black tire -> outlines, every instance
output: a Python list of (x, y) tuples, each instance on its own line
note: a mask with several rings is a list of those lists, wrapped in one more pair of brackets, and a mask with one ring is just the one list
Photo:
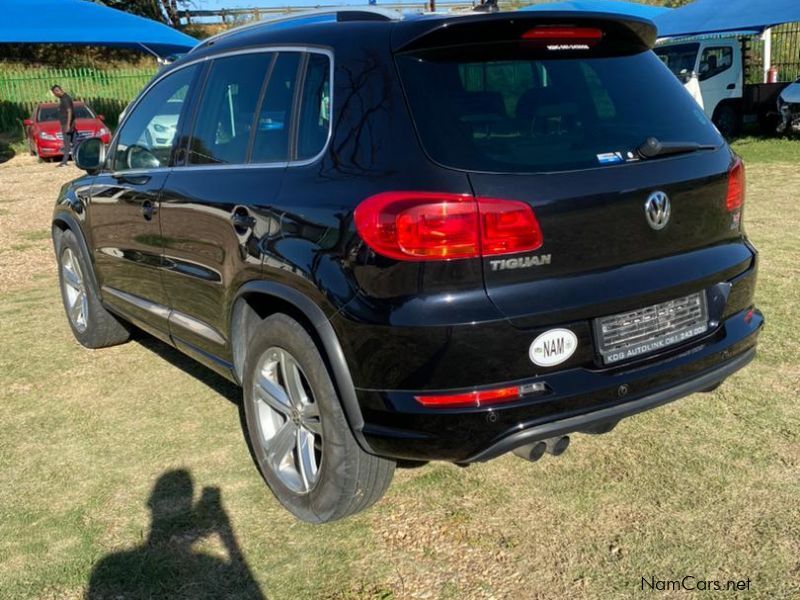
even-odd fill
[(740, 117), (738, 112), (734, 106), (727, 104), (717, 108), (712, 119), (719, 132), (727, 139), (733, 138), (739, 133), (740, 127)]
[[(91, 266), (72, 230), (67, 230), (58, 237), (56, 250), (59, 274), (59, 284), (63, 303), (68, 322), (77, 341), (87, 348), (96, 349), (125, 343), (130, 337), (130, 326), (113, 315), (102, 306), (93, 282)], [(83, 321), (70, 314), (70, 294), (80, 296), (80, 292), (75, 292), (76, 288), (68, 283), (67, 270), (72, 271), (68, 266), (73, 259), (79, 268), (78, 278), (85, 301), (82, 305)]]
[[(264, 479), (280, 503), (298, 518), (306, 522), (323, 523), (343, 518), (365, 510), (383, 496), (393, 477), (396, 462), (369, 454), (362, 450), (352, 434), (326, 366), (315, 343), (303, 326), (285, 314), (275, 314), (262, 321), (253, 333), (248, 344), (244, 373), (244, 392), (245, 432), (252, 455)], [(310, 397), (318, 412), (318, 426), (321, 430), (321, 440), (313, 438), (320, 457), (314, 483), (308, 485), (307, 491), (298, 491), (286, 484), (267, 457), (268, 442), (263, 441), (259, 418), (263, 418), (264, 407), (258, 408), (261, 401), (257, 399), (257, 381), (265, 362), (276, 349), (286, 352), (299, 368), (304, 382), (303, 391), (312, 393)], [(283, 456), (299, 469), (300, 464), (299, 447), (294, 447)], [(295, 422), (296, 431), (302, 430), (302, 425)], [(288, 416), (282, 425), (290, 424)]]

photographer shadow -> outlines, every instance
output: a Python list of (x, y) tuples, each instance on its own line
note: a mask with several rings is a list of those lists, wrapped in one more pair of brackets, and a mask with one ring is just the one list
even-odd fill
[[(222, 598), (265, 599), (264, 595), (254, 578), (237, 542), (227, 514), (222, 505), (219, 488), (205, 487), (198, 502), (194, 503), (194, 484), (191, 476), (187, 470), (174, 470), (160, 475), (147, 502), (152, 515), (148, 538), (137, 548), (107, 555), (94, 565), (85, 597), (90, 600), (132, 598)], [(220, 552), (209, 553), (194, 548), (194, 543), (216, 535), (224, 548), (227, 559), (223, 558)]]

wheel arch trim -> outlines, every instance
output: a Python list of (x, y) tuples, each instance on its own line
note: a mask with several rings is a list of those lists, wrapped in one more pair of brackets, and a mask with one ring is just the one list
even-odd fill
[(251, 281), (241, 286), (233, 299), (229, 320), (230, 341), (233, 357), (235, 374), (240, 381), (244, 360), (243, 347), (246, 347), (246, 336), (238, 335), (239, 329), (248, 326), (245, 310), (248, 305), (246, 296), (264, 296), (279, 300), (290, 305), (304, 316), (314, 329), (324, 352), (349, 425), (360, 446), (367, 452), (374, 453), (363, 434), (364, 421), (350, 370), (347, 364), (341, 344), (328, 318), (323, 311), (316, 303), (303, 293), (283, 284), (267, 281)]
[(55, 230), (64, 231), (68, 230), (72, 232), (76, 238), (81, 250), (89, 263), (89, 275), (90, 283), (98, 297), (101, 298), (100, 291), (100, 287), (96, 278), (94, 260), (93, 254), (90, 251), (84, 235), (83, 230), (78, 222), (70, 213), (63, 211), (59, 211), (53, 216), (51, 227), (51, 234), (53, 238), (56, 261), (58, 257), (59, 248)]

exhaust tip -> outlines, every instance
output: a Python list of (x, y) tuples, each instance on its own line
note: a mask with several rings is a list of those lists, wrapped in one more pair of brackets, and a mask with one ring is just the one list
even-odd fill
[(519, 447), (514, 449), (513, 453), (517, 456), (531, 462), (536, 462), (543, 456), (546, 450), (546, 443), (543, 441)]
[(570, 439), (568, 435), (556, 438), (551, 438), (544, 441), (545, 447), (545, 451), (553, 456), (559, 456), (565, 452), (570, 444)]

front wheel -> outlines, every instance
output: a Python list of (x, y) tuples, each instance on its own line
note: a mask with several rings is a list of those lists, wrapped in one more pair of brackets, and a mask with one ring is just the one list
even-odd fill
[(316, 345), (301, 324), (284, 314), (276, 314), (261, 322), (249, 341), (244, 376), (244, 405), (247, 436), (252, 454), (264, 479), (280, 503), (297, 517), (307, 522), (322, 523), (342, 518), (364, 510), (383, 496), (391, 481), (395, 466), (393, 461), (368, 454), (360, 448), (350, 429), (324, 362)]
[(119, 344), (128, 340), (130, 335), (128, 326), (106, 310), (103, 306), (89, 277), (91, 266), (72, 231), (66, 230), (57, 239), (57, 255), (59, 271), (59, 281), (63, 303), (68, 321), (75, 337), (84, 347), (95, 349)]

